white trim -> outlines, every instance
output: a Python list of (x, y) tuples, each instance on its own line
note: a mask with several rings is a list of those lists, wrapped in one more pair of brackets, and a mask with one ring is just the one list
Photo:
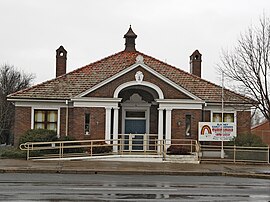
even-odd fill
[(196, 109), (201, 110), (202, 108), (202, 104), (176, 104), (174, 103), (170, 104), (166, 104), (160, 103), (159, 106), (159, 108), (164, 109), (171, 109), (169, 110), (178, 109)]
[(110, 141), (109, 141), (111, 138), (111, 131), (110, 133), (111, 129), (111, 108), (107, 108), (106, 106), (105, 111), (106, 109), (105, 124), (105, 140), (107, 140), (106, 143), (109, 144), (110, 144)]
[(114, 109), (114, 113), (113, 116), (114, 114), (113, 120), (114, 118), (113, 123), (113, 137), (114, 141), (113, 142), (114, 146), (113, 147), (113, 151), (116, 152), (118, 151), (118, 145), (117, 147), (118, 140), (117, 142), (118, 136), (118, 131), (119, 115), (119, 107), (114, 107), (116, 108), (112, 108)]
[[(159, 142), (157, 143), (161, 145), (162, 142), (160, 141), (163, 140), (163, 126), (164, 128), (163, 123), (163, 114), (164, 110), (159, 108), (158, 111), (158, 140)], [(158, 152), (161, 152), (162, 151), (161, 146), (158, 146)]]
[[(225, 111), (251, 111), (251, 110), (248, 106), (248, 108), (244, 106), (238, 105), (231, 105), (229, 106), (225, 105), (224, 108)], [(221, 111), (221, 105), (213, 105), (208, 104), (202, 109), (206, 110), (215, 111)]]
[(100, 107), (104, 108), (109, 107), (113, 108), (118, 107), (118, 103), (121, 102), (122, 98), (93, 98), (91, 97), (87, 98), (83, 97), (85, 98), (80, 98), (72, 99), (73, 103), (74, 102), (73, 106), (76, 107)]
[(182, 99), (166, 99), (160, 100), (162, 99), (156, 99), (155, 101), (159, 104), (159, 108), (164, 109), (197, 109), (201, 110), (202, 109), (205, 102), (201, 100)]
[(170, 109), (166, 109), (166, 127), (165, 134), (166, 144), (166, 148), (168, 148), (170, 146), (171, 142), (171, 124), (172, 114), (172, 110)]
[[(251, 104), (240, 103), (236, 103), (230, 102), (229, 103), (225, 102), (224, 105), (225, 105), (224, 107), (229, 109), (236, 110), (247, 110), (247, 111), (251, 108), (255, 106)], [(205, 102), (205, 108), (206, 110), (219, 109), (220, 111), (221, 106), (221, 102)]]
[(70, 100), (72, 101), (81, 102), (85, 101), (86, 102), (110, 102), (114, 103), (117, 102), (121, 102), (122, 98), (112, 98), (96, 97), (83, 97), (79, 98), (74, 98)]
[(145, 81), (141, 81), (143, 82), (139, 83), (135, 81), (131, 81), (124, 83), (117, 87), (115, 91), (114, 92), (113, 98), (114, 96), (114, 98), (118, 98), (118, 93), (119, 95), (120, 91), (126, 88), (131, 86), (140, 85), (149, 87), (153, 89), (158, 93), (159, 97), (159, 99), (164, 99), (164, 95), (161, 89), (156, 85), (152, 83)]
[(66, 109), (66, 103), (64, 102), (47, 102), (43, 101), (41, 102), (38, 100), (34, 100), (36, 101), (24, 101), (26, 102), (21, 101), (15, 102), (15, 106), (18, 107), (31, 107), (36, 106), (51, 107), (51, 106), (54, 107), (65, 107)]
[[(141, 67), (154, 75), (160, 79), (171, 85), (173, 87), (185, 94), (193, 99), (197, 100), (201, 100), (201, 99), (188, 91), (177, 84), (161, 74), (151, 68), (143, 63), (136, 63), (126, 68), (120, 72), (109, 78), (99, 83), (91, 88), (80, 94), (75, 97), (82, 97), (97, 89), (114, 80), (121, 76), (138, 67)], [(162, 99), (161, 96), (160, 99)], [(135, 82), (138, 84), (136, 81)]]
[(34, 110), (56, 110), (58, 111), (57, 116), (58, 116), (57, 119), (57, 136), (59, 139), (60, 135), (60, 107), (54, 106), (56, 107), (38, 106), (33, 106), (31, 109), (31, 129), (34, 129)]
[(69, 99), (57, 100), (56, 98), (55, 100), (49, 99), (30, 99), (14, 98), (7, 98), (7, 101), (16, 102), (45, 102), (60, 103), (65, 103), (67, 102), (65, 101)]
[(185, 99), (156, 99), (154, 100), (158, 103), (167, 104), (203, 104), (206, 102), (202, 100)]

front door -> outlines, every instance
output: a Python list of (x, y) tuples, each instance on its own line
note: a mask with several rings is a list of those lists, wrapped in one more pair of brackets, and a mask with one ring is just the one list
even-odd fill
[(125, 150), (143, 150), (143, 144), (144, 136), (146, 132), (146, 120), (145, 115), (146, 111), (130, 111), (125, 113), (127, 114), (125, 121), (125, 141), (126, 147), (125, 145)]
[[(132, 150), (143, 150), (143, 143), (144, 135), (146, 132), (146, 120), (126, 120), (125, 123), (125, 134), (133, 134), (132, 135), (132, 136), (128, 138), (132, 138)], [(128, 136), (130, 135), (126, 135)]]

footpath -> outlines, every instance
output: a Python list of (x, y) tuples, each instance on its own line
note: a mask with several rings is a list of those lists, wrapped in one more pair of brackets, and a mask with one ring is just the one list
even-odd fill
[(260, 164), (262, 165), (242, 164), (226, 164), (222, 163), (216, 164), (211, 163), (191, 164), (174, 163), (164, 162), (139, 162), (117, 161), (88, 160), (28, 160), (0, 159), (0, 173), (61, 173), (65, 174), (69, 173), (92, 174), (134, 174), (157, 175), (183, 175), (206, 176), (224, 176), (247, 177), (267, 179), (270, 179), (270, 165)]

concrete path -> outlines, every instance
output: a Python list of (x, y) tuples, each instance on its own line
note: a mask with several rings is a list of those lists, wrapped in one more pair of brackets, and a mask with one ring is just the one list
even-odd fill
[(183, 164), (179, 163), (157, 162), (136, 162), (114, 161), (88, 160), (57, 161), (37, 160), (28, 160), (0, 159), (0, 172), (3, 173), (7, 172), (9, 173), (13, 172), (36, 173), (67, 173), (106, 174), (145, 174), (188, 175), (209, 175), (226, 176), (249, 177), (270, 179), (270, 165), (233, 164), (211, 164), (207, 163), (197, 164)]

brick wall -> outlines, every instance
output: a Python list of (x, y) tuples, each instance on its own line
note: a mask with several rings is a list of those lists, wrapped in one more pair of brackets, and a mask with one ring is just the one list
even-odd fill
[(189, 98), (188, 96), (174, 88), (173, 87), (162, 80), (158, 78), (144, 69), (140, 67), (138, 67), (124, 75), (111, 82), (92, 92), (87, 95), (87, 97), (113, 97), (113, 94), (116, 88), (120, 85), (126, 82), (135, 80), (135, 75), (137, 71), (139, 71), (143, 72), (144, 76), (144, 81), (147, 81), (152, 83), (160, 87), (164, 94), (164, 97), (168, 99), (185, 99)]
[(158, 132), (158, 107), (156, 106), (151, 106), (150, 111), (150, 134), (157, 134)]
[(249, 132), (250, 134), (251, 130), (251, 112), (247, 111), (238, 111), (237, 114), (237, 133), (239, 134)]
[(31, 107), (16, 107), (15, 110), (15, 116), (14, 133), (14, 145), (17, 146), (18, 146), (20, 137), (28, 130), (31, 129)]
[[(85, 108), (87, 107), (82, 108), (74, 107), (71, 114), (69, 116), (70, 123), (69, 128), (69, 135), (72, 136), (77, 139), (105, 139), (105, 108)], [(90, 133), (89, 135), (85, 135), (84, 127), (85, 121), (85, 113), (89, 113), (90, 115)]]
[(270, 122), (266, 122), (262, 124), (253, 128), (252, 128), (251, 132), (256, 135), (260, 137), (264, 143), (270, 146)]
[[(201, 119), (202, 114), (201, 110), (186, 110), (174, 109), (176, 110), (172, 110), (172, 139), (184, 139), (186, 138), (185, 134), (186, 120), (186, 115), (191, 115), (191, 134), (190, 138), (193, 139), (197, 139), (198, 137), (198, 122), (202, 120)], [(178, 123), (179, 121), (180, 125)]]

